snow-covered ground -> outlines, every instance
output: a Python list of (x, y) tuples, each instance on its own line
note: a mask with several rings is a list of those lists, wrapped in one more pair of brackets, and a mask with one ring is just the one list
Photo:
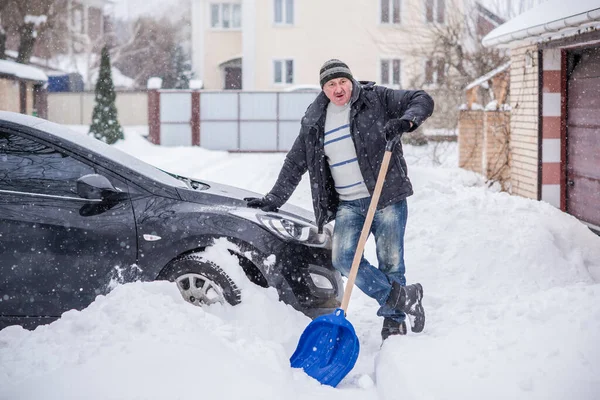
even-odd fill
[[(361, 350), (356, 366), (336, 389), (321, 385), (300, 370), (290, 369), (288, 360), (310, 319), (278, 301), (275, 289), (260, 289), (238, 276), (244, 303), (235, 307), (217, 305), (206, 308), (193, 307), (183, 301), (174, 285), (166, 282), (126, 284), (99, 298), (85, 310), (66, 312), (60, 320), (30, 332), (16, 326), (0, 330), (0, 399), (217, 399), (461, 399), (600, 399), (600, 239), (578, 221), (546, 204), (489, 190), (478, 176), (457, 168), (455, 143), (418, 148), (404, 146), (416, 194), (410, 198), (406, 245), (407, 282), (420, 282), (424, 285), (427, 322), (424, 333), (390, 338), (381, 347), (380, 330), (382, 320), (375, 315), (377, 303), (354, 289), (347, 316), (359, 335)], [(280, 169), (284, 154), (231, 154), (195, 148), (162, 148), (151, 145), (140, 136), (147, 128), (126, 128), (126, 140), (116, 146), (152, 164), (180, 174), (235, 185), (263, 193), (270, 189)], [(303, 180), (290, 202), (311, 209), (308, 183)], [(209, 251), (230, 271), (238, 266), (220, 243)], [(365, 256), (376, 262), (374, 243), (369, 240)]]

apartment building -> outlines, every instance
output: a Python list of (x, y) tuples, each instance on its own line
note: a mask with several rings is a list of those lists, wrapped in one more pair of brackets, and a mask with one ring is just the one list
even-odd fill
[(339, 58), (346, 62), (358, 80), (370, 80), (395, 88), (411, 88), (418, 82), (435, 86), (437, 81), (444, 78), (446, 69), (443, 61), (430, 57), (431, 35), (427, 34), (433, 25), (443, 24), (453, 15), (462, 17), (468, 0), (228, 0), (192, 0), (192, 58), (194, 73), (203, 81), (205, 89), (281, 90), (299, 85), (318, 85), (318, 72), (323, 62), (331, 58)]

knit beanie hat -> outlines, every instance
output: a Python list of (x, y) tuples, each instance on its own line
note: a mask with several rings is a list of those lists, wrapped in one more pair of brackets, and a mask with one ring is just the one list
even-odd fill
[(353, 79), (352, 73), (347, 65), (343, 62), (337, 59), (331, 59), (324, 63), (320, 70), (320, 84), (322, 88), (328, 81), (332, 79), (344, 77), (349, 79)]

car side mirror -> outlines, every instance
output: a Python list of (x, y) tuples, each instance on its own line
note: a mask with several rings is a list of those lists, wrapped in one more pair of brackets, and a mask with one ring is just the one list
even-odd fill
[(77, 187), (77, 193), (81, 198), (96, 200), (104, 200), (122, 192), (114, 187), (110, 181), (104, 176), (97, 174), (89, 174), (81, 177), (76, 181)]

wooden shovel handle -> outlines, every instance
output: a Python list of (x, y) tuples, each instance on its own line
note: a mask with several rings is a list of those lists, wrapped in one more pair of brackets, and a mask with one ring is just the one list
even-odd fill
[(346, 312), (358, 270), (359, 265), (361, 260), (366, 242), (369, 235), (372, 223), (387, 172), (392, 153), (391, 146), (387, 146), (386, 149), (373, 194), (370, 203), (366, 218), (364, 223), (348, 278), (341, 306), (345, 313)]

